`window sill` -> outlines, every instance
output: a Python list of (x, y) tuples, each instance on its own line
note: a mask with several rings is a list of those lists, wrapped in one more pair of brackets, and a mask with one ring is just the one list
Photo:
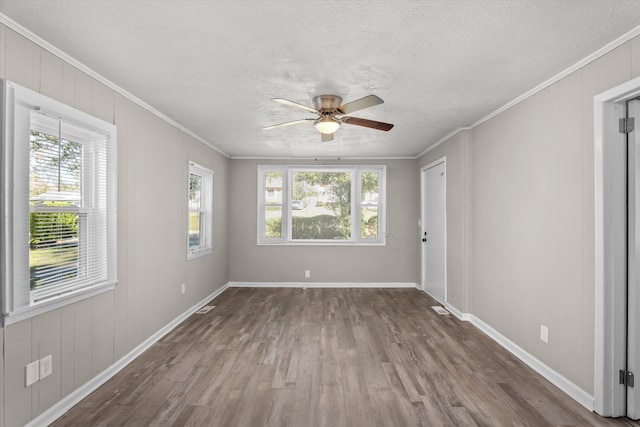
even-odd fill
[(357, 247), (386, 246), (386, 242), (344, 242), (336, 241), (306, 242), (290, 241), (268, 242), (260, 241), (256, 243), (259, 246), (330, 246)]
[(206, 248), (208, 249), (203, 249), (196, 251), (187, 253), (187, 261), (188, 261), (202, 257), (208, 255), (212, 253), (212, 248)]
[(8, 314), (4, 314), (2, 318), (4, 327), (42, 314), (91, 297), (113, 290), (118, 282), (113, 281), (78, 290), (70, 293), (46, 300), (12, 312)]

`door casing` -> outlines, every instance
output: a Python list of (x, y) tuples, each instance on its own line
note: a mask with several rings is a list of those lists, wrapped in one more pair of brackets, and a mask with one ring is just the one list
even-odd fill
[(626, 102), (640, 95), (640, 76), (594, 97), (594, 155), (595, 177), (595, 309), (594, 354), (594, 403), (593, 408), (599, 415), (616, 417), (626, 415), (626, 399), (624, 387), (619, 384), (619, 371), (626, 367), (626, 321), (625, 310), (626, 306), (627, 262), (627, 214), (626, 135), (619, 132), (619, 119), (626, 116)]
[[(444, 262), (444, 285), (444, 297), (441, 303), (446, 305), (447, 293), (447, 237), (446, 214), (446, 157), (443, 157), (433, 162), (432, 162), (421, 168), (420, 182), (421, 184), (421, 220), (419, 229), (420, 231), (420, 238), (423, 238), (425, 227), (425, 220), (427, 217), (425, 206), (426, 189), (425, 182), (427, 170), (442, 163), (444, 172), (443, 180), (444, 190), (444, 219), (443, 223), (444, 243), (444, 252), (443, 256)], [(426, 291), (425, 287), (426, 281), (426, 266), (425, 257), (426, 245), (421, 242), (421, 287), (423, 291)]]

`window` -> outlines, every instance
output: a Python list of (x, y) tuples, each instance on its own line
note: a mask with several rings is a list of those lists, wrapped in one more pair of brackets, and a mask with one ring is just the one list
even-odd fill
[(309, 166), (258, 166), (258, 244), (358, 244), (385, 245), (385, 213), (384, 192), (386, 176), (386, 166), (313, 167)]
[(53, 100), (9, 82), (3, 82), (4, 101), (2, 118), (5, 131), (2, 141), (2, 191), (0, 199), (6, 218), (2, 218), (2, 261), (5, 267), (2, 271), (2, 307), (5, 320), (17, 320), (42, 311), (53, 303), (57, 305), (112, 288), (116, 284), (115, 175), (116, 128), (112, 125)]
[(203, 167), (189, 161), (188, 198), (187, 232), (188, 237), (187, 242), (187, 258), (192, 259), (210, 253), (212, 249), (212, 192), (213, 172)]

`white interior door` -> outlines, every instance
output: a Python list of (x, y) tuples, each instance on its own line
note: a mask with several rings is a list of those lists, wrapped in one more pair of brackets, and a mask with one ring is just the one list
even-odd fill
[[(640, 247), (640, 132), (637, 128), (640, 124), (640, 101), (634, 100), (627, 103), (627, 113), (628, 117), (634, 118), (636, 129), (628, 134), (628, 236), (627, 249), (628, 253), (627, 286), (627, 354), (626, 373), (621, 375), (637, 374), (640, 363)], [(640, 384), (627, 385), (626, 389), (627, 401), (627, 417), (634, 419), (640, 419)]]
[(436, 163), (428, 166), (422, 170), (422, 213), (421, 217), (422, 275), (422, 289), (443, 304), (446, 302), (446, 168), (444, 159)]

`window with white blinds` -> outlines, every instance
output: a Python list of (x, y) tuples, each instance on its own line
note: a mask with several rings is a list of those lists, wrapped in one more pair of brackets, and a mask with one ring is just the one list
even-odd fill
[(10, 185), (4, 186), (0, 199), (7, 214), (2, 221), (2, 261), (6, 267), (2, 272), (2, 305), (5, 322), (24, 318), (113, 287), (116, 281), (115, 154), (116, 130), (115, 126), (12, 83), (4, 81), (2, 86), (5, 102), (3, 106), (3, 128), (8, 130), (2, 138), (2, 180)]
[(106, 279), (106, 264), (107, 226), (105, 213), (107, 194), (107, 176), (106, 165), (107, 135), (32, 110), (30, 124), (29, 172), (29, 207), (30, 212), (29, 261), (31, 298), (33, 302)]
[(188, 196), (187, 217), (187, 259), (195, 258), (210, 253), (212, 249), (212, 210), (213, 172), (206, 168), (193, 162), (189, 162)]

